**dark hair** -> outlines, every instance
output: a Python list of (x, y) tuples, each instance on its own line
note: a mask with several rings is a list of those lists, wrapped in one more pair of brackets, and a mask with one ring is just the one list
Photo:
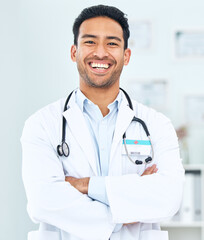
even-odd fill
[(87, 8), (85, 8), (75, 20), (73, 27), (74, 40), (74, 44), (77, 45), (78, 41), (79, 30), (80, 26), (84, 21), (88, 19), (93, 18), (100, 16), (108, 17), (114, 20), (120, 24), (123, 30), (124, 45), (124, 49), (126, 49), (128, 46), (128, 39), (130, 35), (128, 20), (125, 16), (125, 14), (117, 8), (116, 7), (101, 5), (96, 5), (98, 6), (94, 6)]

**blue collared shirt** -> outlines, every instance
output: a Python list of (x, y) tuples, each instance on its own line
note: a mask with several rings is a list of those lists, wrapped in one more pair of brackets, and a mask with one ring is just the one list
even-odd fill
[[(90, 178), (88, 190), (88, 196), (107, 205), (109, 205), (107, 197), (106, 189), (105, 184), (105, 178), (108, 174), (109, 168), (109, 163), (111, 147), (117, 118), (119, 106), (120, 106), (122, 98), (121, 92), (119, 92), (118, 96), (112, 103), (108, 105), (109, 112), (104, 118), (98, 106), (92, 102), (78, 89), (75, 96), (76, 102), (83, 113), (84, 116), (95, 147), (97, 157), (96, 161), (98, 176), (94, 176)], [(117, 224), (113, 232), (119, 231), (123, 224)]]
[(97, 157), (96, 161), (98, 173), (98, 176), (92, 177), (90, 179), (88, 193), (88, 195), (92, 198), (102, 202), (108, 205), (108, 200), (106, 195), (105, 184), (105, 178), (108, 174), (109, 168), (109, 161), (111, 148), (115, 127), (118, 111), (122, 98), (121, 92), (119, 92), (118, 96), (112, 103), (108, 105), (109, 112), (104, 118), (98, 106), (92, 102), (78, 89), (75, 96), (76, 102), (83, 113), (84, 116), (87, 123), (88, 128), (93, 140), (95, 147)]

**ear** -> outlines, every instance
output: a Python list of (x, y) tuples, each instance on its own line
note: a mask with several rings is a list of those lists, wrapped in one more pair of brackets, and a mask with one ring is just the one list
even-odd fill
[(131, 51), (128, 47), (126, 50), (125, 48), (124, 59), (124, 64), (125, 66), (128, 65), (129, 61), (130, 61)]
[(71, 58), (73, 62), (76, 62), (76, 55), (77, 49), (76, 45), (72, 45), (71, 48)]

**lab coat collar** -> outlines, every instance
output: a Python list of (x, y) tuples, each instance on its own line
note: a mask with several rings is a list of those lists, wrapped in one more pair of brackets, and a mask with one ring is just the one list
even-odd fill
[(124, 94), (123, 93), (121, 105), (120, 106), (116, 123), (114, 135), (112, 145), (110, 157), (110, 164), (109, 171), (113, 162), (111, 162), (114, 158), (115, 152), (118, 148), (118, 144), (122, 144), (122, 139), (123, 135), (128, 128), (135, 114), (135, 111), (131, 109), (130, 108), (128, 104), (127, 100)]
[(73, 135), (74, 136), (81, 147), (95, 175), (98, 175), (97, 170), (96, 159), (96, 153), (94, 147), (93, 141), (90, 134), (84, 117), (78, 105), (76, 104), (75, 99), (75, 92), (74, 92), (70, 99), (67, 109), (63, 114), (63, 115), (67, 121), (67, 126), (70, 130)]

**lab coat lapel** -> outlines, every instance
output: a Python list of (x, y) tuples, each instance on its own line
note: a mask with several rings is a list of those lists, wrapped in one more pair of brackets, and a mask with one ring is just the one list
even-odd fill
[(122, 137), (125, 132), (131, 123), (132, 120), (135, 114), (136, 113), (132, 110), (130, 108), (127, 103), (126, 99), (123, 99), (120, 106), (116, 123), (115, 129), (114, 136), (112, 144), (110, 159), (111, 162), (112, 160), (115, 155), (115, 151), (119, 149), (117, 149), (119, 143), (122, 139)]
[(94, 150), (93, 142), (84, 117), (83, 114), (78, 106), (75, 102), (73, 96), (70, 100), (70, 103), (68, 108), (63, 114), (63, 115), (67, 121), (67, 126), (69, 126), (70, 130), (82, 149), (94, 173), (97, 175), (96, 154)]

